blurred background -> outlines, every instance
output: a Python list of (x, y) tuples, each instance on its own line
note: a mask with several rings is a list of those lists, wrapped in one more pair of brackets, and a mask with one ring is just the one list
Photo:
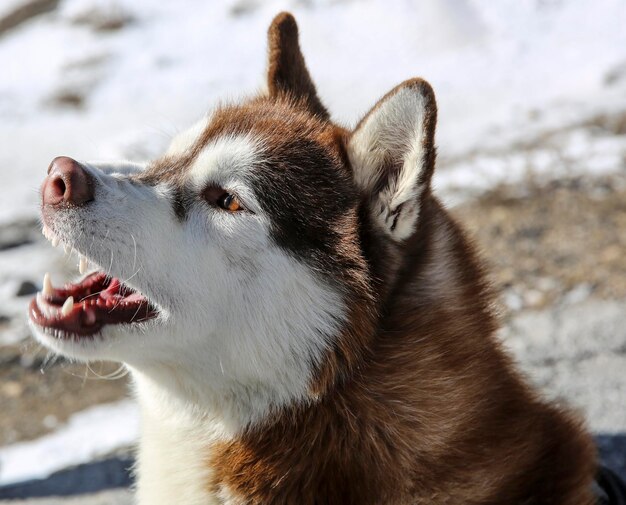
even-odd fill
[[(532, 381), (551, 398), (562, 398), (583, 412), (596, 437), (604, 462), (626, 477), (626, 2), (619, 0), (424, 0), (405, 1), (309, 0), (274, 1), (244, 0), (166, 2), (155, 0), (0, 0), (0, 436), (0, 499), (35, 497), (33, 503), (129, 504), (128, 492), (108, 489), (128, 486), (132, 445), (138, 434), (137, 411), (127, 392), (127, 378), (115, 365), (78, 365), (50, 356), (31, 340), (26, 320), (27, 305), (48, 271), (56, 285), (78, 274), (75, 258), (68, 258), (42, 238), (38, 218), (38, 187), (52, 158), (60, 154), (88, 160), (120, 159), (143, 160), (161, 154), (171, 137), (205, 114), (214, 104), (256, 93), (264, 84), (267, 25), (279, 10), (291, 10), (299, 21), (302, 48), (321, 97), (337, 122), (353, 126), (379, 97), (405, 78), (421, 76), (432, 82), (440, 109), (437, 139), (440, 156), (435, 182), (437, 193), (471, 231), (490, 266), (493, 280), (501, 294), (502, 337)], [(91, 497), (36, 498), (99, 491)]]

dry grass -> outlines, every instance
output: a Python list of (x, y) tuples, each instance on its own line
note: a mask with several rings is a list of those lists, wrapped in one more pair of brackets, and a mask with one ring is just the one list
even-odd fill
[(626, 177), (615, 177), (586, 181), (582, 179), (560, 180), (545, 186), (539, 186), (530, 181), (527, 185), (494, 189), (479, 200), (455, 209), (455, 214), (473, 233), (491, 266), (494, 280), (499, 290), (512, 290), (520, 295), (527, 305), (538, 307), (553, 303), (569, 292), (583, 286), (595, 296), (603, 298), (626, 298)]

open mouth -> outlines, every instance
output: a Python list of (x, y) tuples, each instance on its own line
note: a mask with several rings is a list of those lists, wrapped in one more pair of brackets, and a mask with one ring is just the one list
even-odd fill
[(122, 324), (135, 324), (144, 322), (157, 316), (158, 312), (146, 297), (126, 285), (116, 278), (108, 276), (103, 272), (93, 272), (76, 283), (69, 283), (61, 288), (54, 288), (47, 273), (44, 278), (43, 289), (30, 303), (30, 317), (32, 322), (59, 338), (85, 337), (96, 335), (105, 325)]

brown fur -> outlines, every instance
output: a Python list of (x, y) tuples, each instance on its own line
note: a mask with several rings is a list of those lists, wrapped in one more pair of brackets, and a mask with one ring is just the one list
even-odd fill
[[(532, 504), (587, 505), (593, 503), (590, 486), (594, 470), (594, 449), (579, 420), (560, 408), (543, 403), (523, 382), (493, 336), (496, 326), (490, 307), (491, 297), (480, 266), (465, 235), (433, 197), (424, 204), (421, 228), (409, 248), (410, 259), (400, 277), (414, 280), (398, 284), (383, 310), (387, 314), (380, 320), (372, 348), (357, 370), (314, 404), (287, 409), (265, 426), (250, 430), (239, 439), (210, 448), (210, 463), (215, 472), (213, 489), (224, 486), (250, 504), (370, 504), (389, 503), (440, 504)], [(447, 280), (441, 283), (440, 269), (445, 267)]]
[[(393, 244), (370, 224), (368, 195), (351, 195), (348, 188), (334, 194), (346, 207), (342, 219), (331, 219), (333, 239), (323, 236), (330, 230), (305, 226), (296, 230), (309, 241), (311, 250), (332, 243), (331, 263), (317, 264), (314, 254), (309, 260), (331, 277), (344, 275), (339, 284), (346, 287), (350, 306), (349, 322), (312, 382), (310, 403), (288, 406), (261, 425), (252, 426), (238, 438), (207, 447), (207, 464), (212, 467), (210, 491), (235, 496), (244, 504), (358, 504), (591, 505), (591, 484), (595, 468), (594, 447), (580, 420), (563, 408), (543, 402), (518, 373), (495, 337), (497, 326), (492, 307), (493, 295), (469, 240), (427, 187), (421, 197), (418, 229), (405, 243)], [(272, 178), (286, 177), (294, 168), (284, 160), (301, 160), (298, 169), (326, 165), (351, 176), (346, 147), (350, 134), (328, 121), (328, 115), (317, 96), (298, 47), (296, 23), (288, 13), (279, 14), (270, 28), (269, 96), (256, 98), (241, 106), (220, 108), (196, 145), (180, 159), (162, 159), (142, 176), (142, 180), (184, 180), (179, 174), (212, 139), (222, 135), (253, 132), (264, 139), (272, 172), (267, 178), (268, 207), (272, 209)], [(434, 169), (436, 106), (431, 87), (422, 80), (411, 80), (400, 86), (414, 86), (427, 95), (425, 151), (427, 158), (421, 182), (428, 184)], [(296, 217), (299, 207), (315, 200), (315, 190), (332, 191), (321, 173), (318, 187), (304, 177), (299, 195), (281, 195), (280, 205)], [(335, 209), (311, 205), (303, 214), (314, 223), (319, 213), (332, 213)], [(277, 236), (276, 240), (289, 249), (289, 236)], [(393, 173), (393, 159), (385, 173)]]
[(295, 20), (290, 14), (283, 12), (275, 17), (268, 31), (268, 48), (269, 52), (268, 79), (268, 87), (270, 96), (276, 96), (287, 93), (303, 100), (309, 110), (321, 118), (327, 119), (329, 115), (319, 99), (314, 85), (310, 77), (303, 57), (299, 47), (298, 30)]

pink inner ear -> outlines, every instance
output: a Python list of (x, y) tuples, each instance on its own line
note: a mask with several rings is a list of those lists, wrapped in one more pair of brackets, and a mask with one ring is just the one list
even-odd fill
[[(434, 169), (435, 153), (434, 138), (437, 110), (434, 95), (429, 84), (420, 79), (413, 79), (404, 82), (385, 95), (358, 124), (348, 141), (348, 151), (357, 184), (365, 193), (372, 193), (395, 185), (394, 192), (409, 192), (417, 185), (429, 186)], [(400, 197), (401, 202), (409, 199)]]
[(396, 241), (405, 240), (414, 233), (419, 216), (420, 202), (424, 193), (428, 189), (434, 168), (435, 155), (434, 138), (436, 115), (436, 103), (430, 86), (422, 79), (413, 79), (400, 84), (381, 99), (356, 127), (348, 142), (348, 154), (353, 170), (355, 181), (363, 193), (369, 195), (372, 202), (371, 211), (373, 222), (386, 234)]

